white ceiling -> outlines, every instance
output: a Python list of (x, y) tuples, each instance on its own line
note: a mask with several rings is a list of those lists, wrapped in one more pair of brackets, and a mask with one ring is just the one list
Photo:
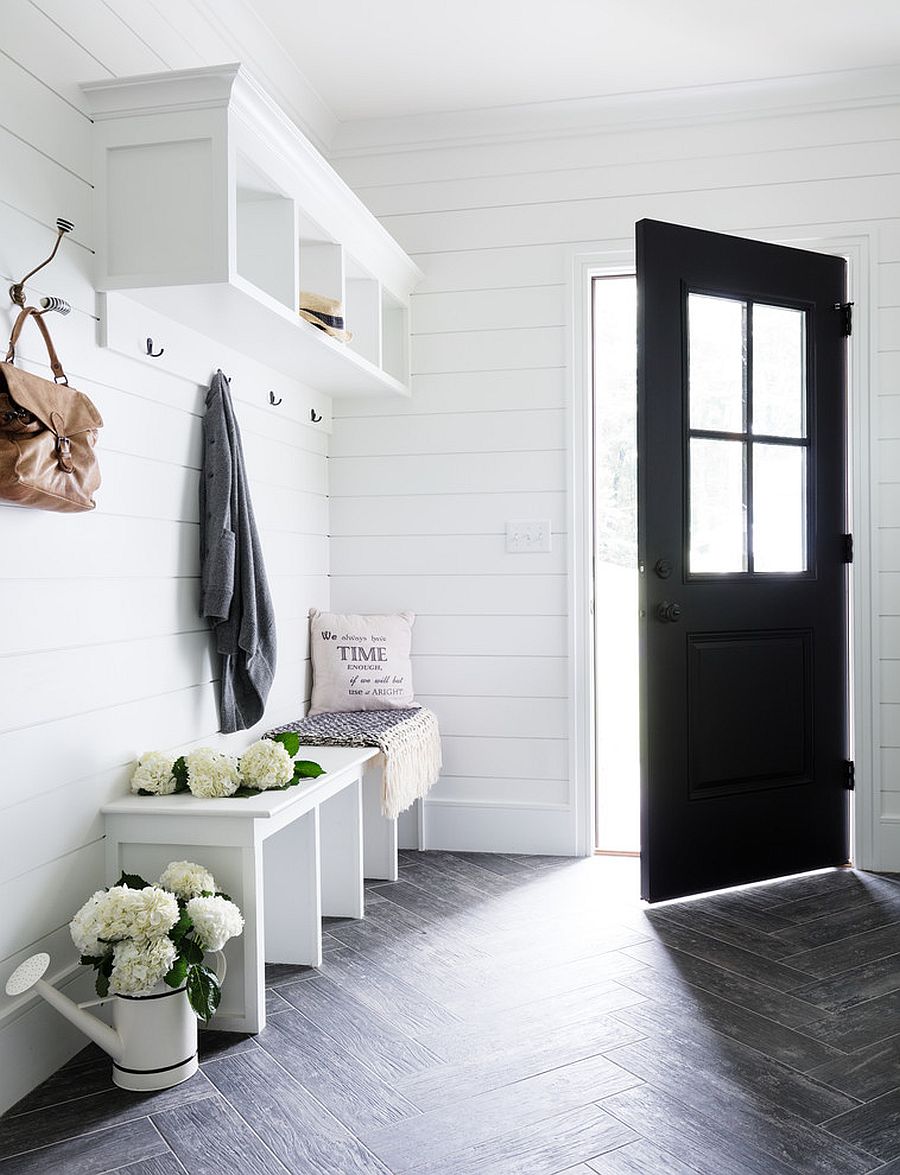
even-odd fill
[(340, 0), (332, 6), (287, 0), (249, 0), (253, 7), (339, 122), (580, 99), (900, 64), (900, 0), (625, 0), (396, 0)]

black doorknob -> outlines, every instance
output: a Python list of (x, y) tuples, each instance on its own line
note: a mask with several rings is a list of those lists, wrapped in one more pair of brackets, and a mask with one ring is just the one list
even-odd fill
[(660, 621), (673, 623), (678, 621), (681, 615), (681, 607), (676, 603), (667, 601), (663, 601), (657, 607), (657, 616)]
[(658, 577), (664, 579), (668, 578), (672, 574), (673, 566), (671, 560), (664, 558), (659, 558), (654, 565), (654, 570)]

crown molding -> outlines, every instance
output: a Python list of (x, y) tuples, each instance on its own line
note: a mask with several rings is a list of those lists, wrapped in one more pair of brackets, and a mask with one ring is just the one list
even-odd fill
[(330, 158), (541, 139), (733, 121), (888, 105), (900, 102), (900, 65), (672, 89), (619, 94), (580, 99), (379, 119), (350, 120), (339, 123), (327, 151)]

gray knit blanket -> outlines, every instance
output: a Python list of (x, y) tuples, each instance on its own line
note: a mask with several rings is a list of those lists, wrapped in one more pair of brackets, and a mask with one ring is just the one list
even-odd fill
[(268, 731), (265, 738), (286, 732), (298, 733), (303, 746), (324, 746), (377, 747), (384, 756), (382, 811), (386, 818), (393, 818), (427, 793), (439, 777), (442, 764), (441, 743), (437, 719), (433, 712), (423, 707), (408, 709), (325, 713), (286, 724)]

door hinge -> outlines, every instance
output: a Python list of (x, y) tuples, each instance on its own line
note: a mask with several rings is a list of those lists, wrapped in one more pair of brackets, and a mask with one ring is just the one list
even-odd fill
[(841, 318), (841, 335), (848, 338), (852, 333), (852, 312), (853, 302), (833, 303), (833, 309), (840, 312)]
[(842, 561), (847, 564), (852, 563), (854, 555), (853, 546), (853, 537), (852, 533), (847, 533), (842, 535)]
[(853, 760), (846, 760), (844, 764), (845, 778), (845, 785), (846, 789), (851, 791), (855, 790), (855, 765)]

